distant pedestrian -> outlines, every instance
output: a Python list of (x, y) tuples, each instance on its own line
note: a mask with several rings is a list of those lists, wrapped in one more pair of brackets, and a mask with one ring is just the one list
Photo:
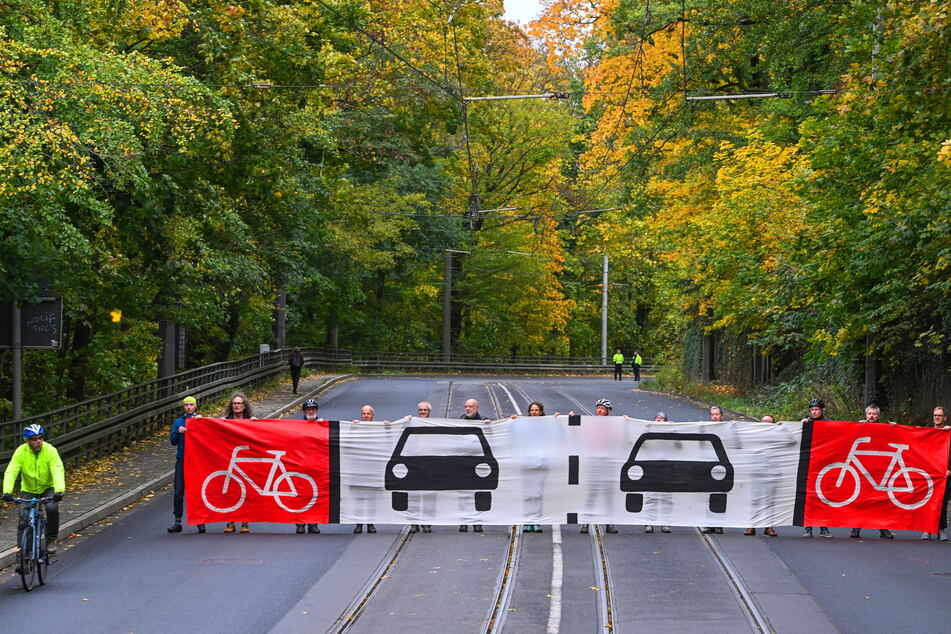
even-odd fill
[(613, 355), (614, 369), (614, 380), (621, 381), (622, 379), (623, 366), (624, 362), (624, 357), (620, 349), (617, 349), (615, 354)]
[[(184, 476), (184, 459), (186, 424), (187, 419), (201, 416), (197, 412), (197, 400), (191, 396), (187, 396), (182, 401), (184, 413), (172, 423), (170, 433), (170, 445), (177, 447), (173, 491), (173, 508), (174, 524), (166, 529), (170, 533), (177, 533), (182, 532), (182, 521), (185, 489)], [(200, 524), (196, 527), (199, 533), (205, 533), (206, 529), (205, 524)]]
[(635, 382), (640, 382), (640, 370), (642, 362), (642, 358), (640, 354), (635, 351), (633, 356), (631, 360), (631, 364)]
[[(318, 411), (319, 405), (316, 399), (311, 398), (304, 401), (302, 406), (303, 420), (310, 422), (315, 422), (319, 420), (318, 415)], [(297, 534), (304, 534), (306, 532), (310, 534), (320, 534), (319, 523), (313, 523), (307, 524), (299, 523), (295, 525)]]
[(297, 394), (302, 367), (304, 366), (304, 357), (300, 348), (295, 346), (289, 356), (289, 363), (293, 388), (293, 393)]

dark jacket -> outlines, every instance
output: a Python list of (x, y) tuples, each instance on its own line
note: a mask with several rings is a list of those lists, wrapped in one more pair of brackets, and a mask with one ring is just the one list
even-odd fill
[(170, 444), (177, 447), (176, 459), (183, 459), (184, 457), (185, 435), (179, 432), (178, 429), (181, 426), (186, 426), (186, 419), (189, 418), (196, 417), (198, 414), (184, 414), (183, 416), (178, 418), (172, 423), (170, 437)]

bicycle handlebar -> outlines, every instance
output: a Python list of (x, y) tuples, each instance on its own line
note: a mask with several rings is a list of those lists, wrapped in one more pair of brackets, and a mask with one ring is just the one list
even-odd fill
[(42, 503), (46, 502), (53, 501), (53, 496), (47, 496), (45, 497), (31, 498), (15, 497), (13, 501), (17, 503), (29, 504), (34, 502), (38, 503)]

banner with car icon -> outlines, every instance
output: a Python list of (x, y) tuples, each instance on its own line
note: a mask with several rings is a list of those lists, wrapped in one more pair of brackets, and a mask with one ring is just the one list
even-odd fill
[(393, 422), (220, 421), (207, 418), (189, 434), (190, 447), (201, 445), (203, 449), (186, 453), (189, 521), (201, 523), (228, 520), (339, 523), (510, 524), (557, 524), (592, 523), (759, 527), (801, 524), (813, 517), (835, 517), (849, 525), (935, 531), (945, 488), (949, 433), (936, 430), (868, 425), (841, 447), (834, 440), (854, 423), (654, 422), (619, 416), (545, 416), (482, 422), (453, 419), (408, 418)]

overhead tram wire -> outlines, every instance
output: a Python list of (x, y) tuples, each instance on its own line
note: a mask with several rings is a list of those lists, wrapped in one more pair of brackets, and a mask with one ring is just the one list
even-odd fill
[(449, 96), (456, 101), (461, 101), (461, 95), (456, 93), (448, 87), (433, 79), (377, 38), (361, 27), (349, 20), (345, 16), (322, 0), (316, 0), (317, 4), (329, 11), (369, 39), (377, 45), (388, 52), (419, 76)]

